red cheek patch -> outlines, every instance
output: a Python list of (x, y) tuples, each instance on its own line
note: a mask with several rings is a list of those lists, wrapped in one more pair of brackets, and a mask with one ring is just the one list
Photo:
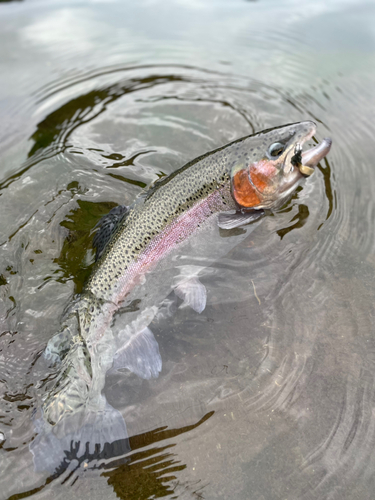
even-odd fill
[(252, 182), (256, 189), (261, 193), (266, 194), (274, 191), (274, 179), (278, 172), (278, 170), (274, 167), (270, 161), (262, 160), (254, 164), (250, 165), (249, 169), (249, 173)]
[(275, 192), (275, 178), (279, 171), (273, 166), (272, 162), (266, 160), (262, 160), (253, 164), (252, 164), (247, 168), (237, 171), (232, 178), (232, 191), (234, 199), (241, 207), (252, 208), (257, 206), (263, 202), (263, 195), (266, 196)]
[(256, 192), (249, 179), (248, 173), (248, 169), (242, 169), (235, 174), (232, 179), (232, 190), (233, 196), (236, 202), (242, 207), (250, 208), (259, 205), (261, 201)]

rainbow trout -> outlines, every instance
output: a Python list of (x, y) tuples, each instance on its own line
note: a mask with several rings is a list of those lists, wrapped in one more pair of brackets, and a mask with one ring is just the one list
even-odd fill
[[(72, 456), (87, 459), (110, 444), (127, 438), (126, 425), (120, 412), (108, 404), (103, 393), (106, 373), (110, 370), (127, 369), (144, 379), (156, 378), (163, 367), (158, 345), (150, 326), (158, 317), (169, 294), (173, 292), (188, 306), (200, 313), (205, 309), (207, 296), (206, 289), (199, 279), (204, 269), (239, 243), (241, 237), (230, 229), (248, 225), (281, 206), (289, 199), (303, 178), (310, 175), (318, 163), (330, 150), (331, 140), (326, 138), (317, 146), (303, 153), (301, 146), (315, 134), (316, 126), (312, 121), (305, 121), (268, 130), (242, 138), (197, 158), (159, 182), (130, 207), (118, 206), (100, 221), (93, 242), (96, 252), (96, 266), (81, 295), (67, 313), (61, 331), (50, 340), (43, 356), (59, 366), (51, 387), (45, 389), (39, 417), (34, 419), (37, 435), (30, 446), (36, 470), (55, 470)], [(220, 236), (220, 231), (226, 233), (225, 238)]]

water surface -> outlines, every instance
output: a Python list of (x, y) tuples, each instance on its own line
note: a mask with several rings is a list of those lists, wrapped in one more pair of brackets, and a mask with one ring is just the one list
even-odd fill
[[(375, 134), (372, 106), (375, 95), (375, 3), (362, 1), (273, 1), (143, 0), (135, 2), (25, 0), (0, 4), (0, 471), (0, 498), (137, 499), (157, 498), (320, 499), (372, 499), (375, 486), (375, 363), (374, 302), (375, 291), (373, 138)], [(163, 358), (163, 370), (158, 380), (144, 381), (129, 373), (108, 375), (105, 396), (124, 416), (130, 437), (125, 446), (85, 464), (75, 463), (53, 475), (35, 472), (29, 446), (36, 434), (31, 417), (53, 372), (40, 358), (49, 339), (59, 328), (61, 315), (75, 293), (79, 293), (92, 268), (91, 231), (101, 216), (118, 204), (130, 204), (148, 186), (195, 157), (241, 136), (277, 125), (308, 119), (318, 122), (317, 140), (330, 135), (334, 143), (330, 154), (285, 207), (262, 222), (228, 254), (213, 265), (203, 279), (208, 291), (208, 306), (201, 315), (182, 308), (153, 328)]]

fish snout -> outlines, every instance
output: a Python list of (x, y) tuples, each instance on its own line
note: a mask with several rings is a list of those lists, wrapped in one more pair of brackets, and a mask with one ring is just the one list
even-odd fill
[(299, 170), (303, 175), (308, 176), (312, 174), (314, 170), (317, 165), (329, 152), (331, 148), (332, 142), (331, 138), (324, 138), (321, 143), (314, 147), (302, 153), (301, 158), (301, 163), (299, 166)]

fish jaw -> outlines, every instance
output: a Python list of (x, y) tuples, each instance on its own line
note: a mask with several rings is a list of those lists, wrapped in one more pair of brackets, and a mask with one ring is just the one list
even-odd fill
[(303, 175), (308, 176), (312, 174), (314, 170), (317, 165), (329, 152), (331, 148), (332, 142), (331, 138), (324, 138), (322, 142), (313, 148), (309, 150), (302, 153), (301, 158), (301, 163), (298, 167)]
[(248, 210), (273, 209), (279, 208), (290, 197), (304, 177), (311, 174), (316, 165), (329, 151), (332, 140), (325, 139), (322, 144), (302, 154), (302, 147), (305, 142), (312, 138), (316, 131), (316, 124), (311, 121), (305, 121), (270, 130), (260, 134), (261, 144), (259, 156), (247, 164), (238, 164), (233, 167), (231, 173), (231, 183), (232, 195), (240, 210), (244, 211)]

